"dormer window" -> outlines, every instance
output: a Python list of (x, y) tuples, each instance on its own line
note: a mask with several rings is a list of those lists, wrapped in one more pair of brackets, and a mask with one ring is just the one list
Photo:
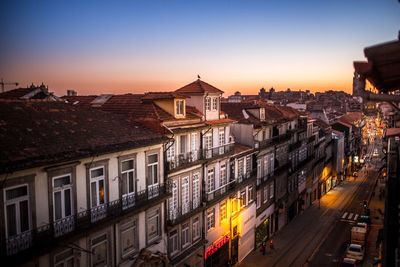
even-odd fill
[(176, 100), (176, 116), (184, 116), (185, 112), (184, 107), (185, 109), (185, 101), (183, 100)]
[(265, 108), (260, 108), (260, 120), (263, 121), (265, 120)]

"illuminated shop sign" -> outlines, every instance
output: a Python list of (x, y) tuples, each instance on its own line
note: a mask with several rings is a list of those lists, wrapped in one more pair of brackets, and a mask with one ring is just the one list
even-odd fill
[(219, 249), (224, 245), (229, 242), (230, 237), (228, 236), (230, 235), (227, 235), (214, 242), (213, 243), (213, 244), (207, 247), (205, 251), (204, 258), (206, 259), (216, 252)]

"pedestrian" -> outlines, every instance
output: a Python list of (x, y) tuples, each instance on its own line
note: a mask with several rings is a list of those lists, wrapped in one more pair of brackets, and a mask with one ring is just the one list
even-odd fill
[(274, 246), (272, 238), (269, 243), (269, 246), (271, 251), (274, 250)]
[(263, 241), (260, 247), (260, 252), (263, 254), (261, 255), (265, 255), (266, 251), (266, 246), (265, 241)]

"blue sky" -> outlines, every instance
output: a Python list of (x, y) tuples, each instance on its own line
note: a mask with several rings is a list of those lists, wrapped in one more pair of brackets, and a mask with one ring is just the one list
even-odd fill
[(2, 40), (0, 47), (0, 76), (7, 80), (17, 81), (24, 85), (45, 82), (56, 93), (63, 94), (66, 89), (73, 88), (84, 94), (104, 92), (136, 92), (166, 90), (173, 90), (193, 80), (200, 74), (202, 78), (229, 93), (238, 90), (253, 94), (261, 87), (266, 87), (320, 90), (331, 89), (351, 90), (352, 61), (363, 59), (363, 47), (395, 39), (400, 28), (400, 4), (397, 0), (299, 1), (47, 1), (5, 1), (1, 2), (0, 35)]

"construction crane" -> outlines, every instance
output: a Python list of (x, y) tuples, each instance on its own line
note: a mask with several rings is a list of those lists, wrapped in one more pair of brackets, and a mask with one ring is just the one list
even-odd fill
[(20, 84), (17, 82), (4, 82), (4, 81), (2, 78), (0, 82), (1, 88), (1, 93), (3, 93), (5, 89), (5, 86), (8, 85), (13, 85), (17, 86)]

